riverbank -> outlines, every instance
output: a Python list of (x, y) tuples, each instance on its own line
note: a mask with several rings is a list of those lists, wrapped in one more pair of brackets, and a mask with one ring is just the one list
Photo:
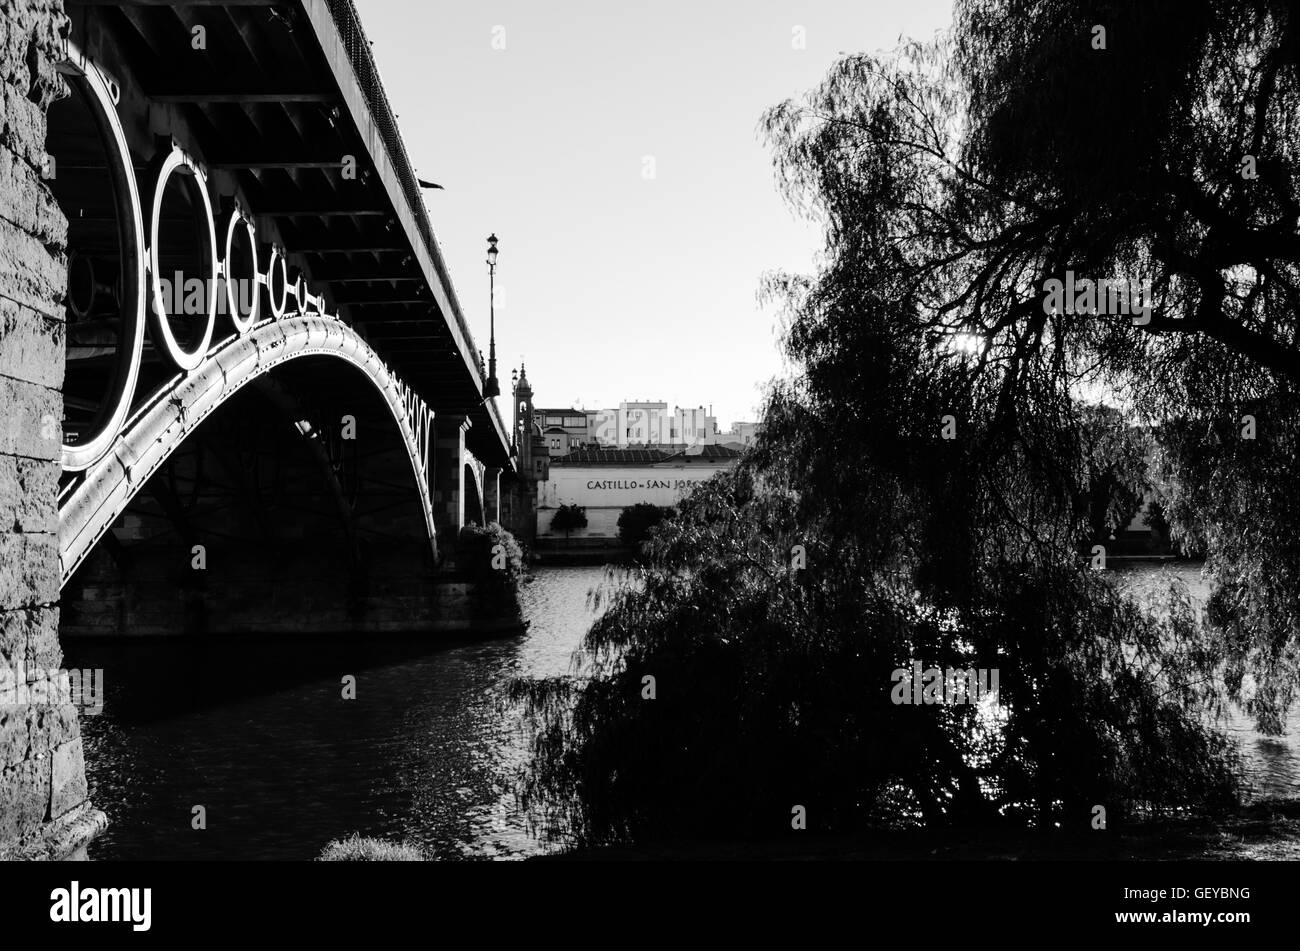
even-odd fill
[(634, 548), (604, 543), (565, 545), (552, 539), (538, 539), (529, 552), (529, 560), (532, 565), (552, 567), (597, 566), (609, 564), (624, 564), (630, 561), (634, 554)]
[(570, 851), (537, 856), (532, 861), (859, 861), (936, 860), (1067, 861), (1168, 861), (1172, 860), (1235, 861), (1300, 861), (1300, 798), (1266, 800), (1246, 806), (1228, 819), (1154, 822), (1122, 832), (1103, 830), (1084, 833), (892, 832), (851, 839), (819, 837), (810, 832), (759, 842), (673, 842)]

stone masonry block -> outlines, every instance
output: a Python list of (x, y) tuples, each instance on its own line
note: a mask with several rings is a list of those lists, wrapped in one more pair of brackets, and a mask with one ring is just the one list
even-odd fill
[(51, 388), (61, 388), (64, 377), (65, 327), (62, 321), (0, 297), (0, 374), (16, 379)]
[(18, 533), (56, 532), (58, 524), (57, 500), (58, 468), (54, 463), (14, 456), (0, 455), (0, 530)]
[(52, 603), (58, 600), (60, 576), (57, 537), (52, 534), (26, 534), (0, 533), (0, 612)]
[(0, 298), (6, 298), (57, 320), (64, 316), (63, 302), (66, 292), (67, 270), (66, 255), (62, 249), (49, 247), (37, 238), (0, 216)]
[(14, 766), (0, 770), (0, 844), (25, 838), (37, 831), (49, 813), (51, 778), (50, 757), (29, 758)]
[(62, 440), (62, 396), (61, 391), (4, 376), (0, 366), (0, 405), (7, 409), (0, 417), (0, 455), (11, 455), (40, 460), (54, 461), (59, 459)]
[(52, 753), (50, 814), (51, 818), (58, 818), (86, 801), (88, 793), (85, 775), (82, 741), (79, 736), (54, 748)]

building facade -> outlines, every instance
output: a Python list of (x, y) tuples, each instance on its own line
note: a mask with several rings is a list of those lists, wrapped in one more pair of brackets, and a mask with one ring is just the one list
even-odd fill
[(642, 502), (663, 506), (674, 505), (701, 483), (736, 464), (741, 453), (728, 447), (712, 445), (673, 450), (613, 448), (583, 449), (550, 461), (549, 479), (538, 484), (537, 505), (537, 540), (565, 539), (565, 532), (552, 530), (551, 521), (561, 505), (576, 505), (585, 509), (588, 526), (569, 533), (569, 539), (592, 539), (614, 544), (618, 536), (618, 518), (625, 508)]
[(751, 422), (734, 422), (731, 430), (717, 435), (717, 443), (741, 449), (748, 449), (756, 442), (760, 428), (760, 424)]
[(553, 456), (562, 455), (579, 448), (596, 446), (611, 447), (693, 446), (718, 444), (727, 441), (719, 431), (716, 417), (704, 407), (670, 407), (664, 401), (623, 401), (617, 408), (586, 410), (572, 407), (538, 408), (534, 416)]
[[(520, 375), (515, 386), (516, 442), (519, 449), (518, 467), (525, 485), (520, 506), (527, 528), (521, 523), (514, 533), (543, 547), (574, 543), (578, 546), (602, 547), (618, 545), (618, 519), (624, 509), (641, 502), (671, 507), (701, 483), (736, 464), (743, 450), (751, 445), (758, 429), (754, 423), (738, 423), (732, 432), (719, 432), (716, 418), (707, 407), (670, 407), (665, 401), (623, 401), (615, 408), (589, 410), (572, 406), (534, 407), (526, 375)], [(556, 511), (566, 504), (584, 508), (589, 525), (566, 533), (551, 528)]]

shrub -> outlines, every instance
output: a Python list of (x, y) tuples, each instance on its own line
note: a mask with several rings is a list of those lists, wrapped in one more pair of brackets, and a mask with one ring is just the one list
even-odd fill
[(567, 540), (571, 531), (587, 527), (588, 523), (584, 508), (580, 507), (576, 505), (563, 505), (558, 508), (552, 519), (551, 526), (552, 531), (563, 531)]
[(653, 528), (674, 514), (675, 509), (671, 506), (663, 507), (648, 503), (637, 503), (622, 510), (617, 523), (621, 542), (630, 547), (637, 547), (646, 540)]
[(475, 586), (475, 596), (482, 612), (487, 616), (512, 617), (519, 615), (518, 590), (524, 571), (523, 551), (514, 536), (496, 522), (487, 526), (467, 525), (461, 531), (456, 558), (457, 571)]
[(347, 838), (333, 840), (327, 844), (316, 861), (425, 861), (425, 856), (417, 846), (405, 843), (395, 843), (354, 833)]

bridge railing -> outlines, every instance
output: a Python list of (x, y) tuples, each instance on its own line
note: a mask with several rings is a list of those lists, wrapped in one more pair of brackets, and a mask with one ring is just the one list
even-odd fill
[[(431, 226), (413, 168), (398, 129), (395, 116), (383, 85), (366, 35), (353, 0), (325, 0), (346, 51), (359, 85), (365, 96), (373, 120), (379, 130), (390, 159), (400, 181), (401, 187), (413, 214), (423, 242), (445, 288), (453, 310), (453, 315), (465, 339), (472, 346), (472, 339)], [(476, 351), (471, 362), (477, 363), (479, 356)]]
[(405, 416), (403, 421), (410, 429), (414, 437), (421, 474), (431, 494), (434, 489), (430, 464), (433, 444), (436, 434), (434, 426), (435, 414), (412, 388), (394, 375)]

